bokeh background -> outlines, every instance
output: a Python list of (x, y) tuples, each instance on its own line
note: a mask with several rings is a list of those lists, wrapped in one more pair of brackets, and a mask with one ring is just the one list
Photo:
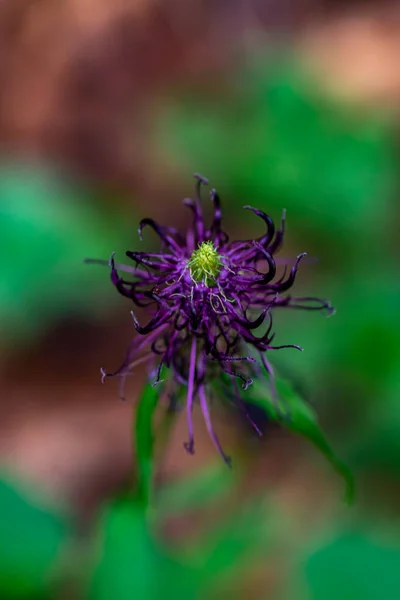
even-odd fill
[[(400, 10), (397, 2), (310, 0), (113, 0), (2, 0), (0, 7), (0, 245), (2, 261), (0, 272), (0, 600), (52, 598), (107, 600), (179, 598), (309, 600), (384, 600), (400, 597), (400, 337), (398, 108), (400, 97)], [(291, 258), (306, 250), (312, 259), (300, 267), (297, 293), (331, 298), (338, 312), (328, 320), (318, 313), (282, 312), (276, 324), (277, 342), (301, 344), (306, 351), (277, 353), (271, 358), (282, 375), (315, 408), (335, 453), (353, 469), (357, 484), (356, 502), (350, 508), (342, 503), (343, 483), (327, 461), (306, 441), (259, 417), (265, 434), (260, 441), (236, 413), (213, 405), (213, 420), (235, 465), (229, 472), (211, 447), (200, 414), (195, 413), (197, 453), (189, 457), (181, 446), (187, 435), (184, 415), (170, 415), (160, 406), (156, 431), (155, 495), (150, 516), (134, 509), (126, 492), (136, 472), (132, 454), (131, 423), (145, 374), (139, 368), (128, 384), (128, 403), (119, 402), (115, 381), (100, 382), (100, 367), (117, 368), (133, 333), (129, 306), (112, 288), (106, 268), (82, 264), (85, 257), (107, 258), (115, 250), (119, 258), (138, 245), (137, 223), (144, 215), (184, 229), (187, 219), (181, 200), (193, 193), (193, 172), (207, 176), (223, 198), (226, 228), (236, 237), (259, 236), (259, 222), (240, 208), (247, 203), (264, 209), (278, 222), (283, 208), (287, 209), (287, 242), (282, 256)], [(147, 246), (156, 243), (149, 233)]]

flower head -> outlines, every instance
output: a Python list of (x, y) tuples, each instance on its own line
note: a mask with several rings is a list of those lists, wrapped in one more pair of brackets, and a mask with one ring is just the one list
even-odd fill
[[(267, 355), (270, 351), (285, 348), (302, 349), (295, 345), (275, 346), (272, 330), (274, 311), (285, 308), (334, 311), (328, 301), (310, 297), (297, 298), (287, 294), (294, 283), (300, 262), (306, 254), (299, 254), (290, 271), (286, 265), (282, 276), (277, 277), (275, 255), (282, 245), (285, 229), (285, 211), (279, 229), (267, 214), (250, 206), (243, 207), (262, 219), (265, 229), (264, 234), (256, 239), (235, 241), (231, 242), (221, 226), (221, 203), (217, 193), (213, 188), (209, 194), (214, 207), (214, 215), (211, 225), (207, 229), (202, 212), (201, 187), (209, 182), (196, 174), (196, 198), (183, 201), (193, 214), (193, 223), (184, 236), (174, 228), (159, 225), (153, 219), (145, 218), (139, 224), (140, 239), (145, 226), (152, 228), (161, 240), (161, 250), (156, 253), (127, 250), (126, 254), (133, 262), (132, 266), (116, 264), (113, 253), (109, 262), (112, 282), (120, 293), (131, 300), (136, 307), (146, 307), (149, 317), (147, 324), (142, 325), (133, 310), (132, 315), (134, 326), (138, 333), (131, 344), (125, 360), (119, 369), (111, 374), (102, 371), (103, 377), (119, 376), (123, 387), (126, 377), (139, 362), (148, 361), (154, 373), (154, 384), (160, 383), (163, 366), (172, 371), (172, 380), (176, 386), (185, 386), (189, 438), (184, 447), (192, 454), (194, 450), (194, 437), (192, 415), (194, 401), (198, 399), (209, 433), (217, 449), (229, 464), (229, 458), (224, 453), (212, 426), (206, 393), (214, 379), (218, 377), (227, 385), (227, 392), (238, 406), (247, 414), (242, 394), (252, 384), (254, 376), (264, 373), (270, 385), (272, 397), (277, 400), (273, 369)], [(247, 415), (254, 428), (258, 431), (256, 426)]]

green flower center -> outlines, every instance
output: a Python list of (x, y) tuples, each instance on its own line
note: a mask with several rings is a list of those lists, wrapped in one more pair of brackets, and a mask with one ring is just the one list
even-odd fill
[(201, 243), (198, 249), (193, 252), (189, 260), (188, 265), (192, 279), (197, 282), (203, 282), (208, 287), (212, 287), (216, 286), (216, 280), (223, 266), (220, 256), (212, 241), (206, 241)]

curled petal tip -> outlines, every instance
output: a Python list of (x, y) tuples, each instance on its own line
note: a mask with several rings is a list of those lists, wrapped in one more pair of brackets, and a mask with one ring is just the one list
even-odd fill
[(232, 460), (230, 456), (226, 455), (224, 455), (223, 458), (226, 465), (230, 468), (232, 468)]
[(100, 368), (100, 372), (102, 377), (101, 379), (101, 383), (104, 384), (106, 377), (107, 379), (107, 374), (104, 368), (102, 368), (104, 367)]
[(109, 261), (103, 259), (99, 259), (89, 258), (87, 257), (83, 259), (83, 263), (86, 264), (93, 264), (105, 266), (110, 266), (109, 263)]
[(209, 182), (208, 179), (207, 179), (198, 173), (194, 173), (193, 177), (205, 185), (208, 185)]
[(192, 455), (194, 455), (194, 445), (193, 441), (189, 442), (184, 442), (183, 446), (188, 453)]
[(272, 350), (291, 349), (295, 349), (302, 352), (305, 350), (303, 348), (297, 345), (293, 344), (286, 344), (284, 345), (276, 346), (268, 345), (267, 348), (268, 350)]
[(111, 254), (109, 261), (109, 267), (114, 268), (114, 260), (115, 252), (114, 250)]
[(130, 313), (132, 317), (134, 324), (135, 328), (141, 327), (140, 326), (139, 322), (133, 310), (129, 312)]
[(248, 379), (244, 384), (243, 382), (242, 388), (245, 392), (253, 383), (253, 379)]

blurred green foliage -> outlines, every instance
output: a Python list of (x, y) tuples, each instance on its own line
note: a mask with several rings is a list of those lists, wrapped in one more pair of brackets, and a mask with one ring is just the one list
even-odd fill
[(305, 568), (308, 585), (308, 592), (306, 597), (315, 600), (367, 600), (390, 600), (400, 596), (400, 544), (378, 539), (373, 535), (358, 531), (345, 532), (336, 539), (327, 542), (325, 546), (314, 553), (308, 558)]
[(99, 560), (94, 576), (91, 582), (88, 597), (93, 600), (107, 600), (111, 598), (124, 598), (151, 599), (160, 597), (164, 590), (172, 591), (168, 583), (173, 583), (173, 579), (167, 583), (169, 561), (157, 546), (152, 538), (148, 529), (148, 525), (142, 505), (135, 505), (133, 499), (131, 497), (115, 502), (106, 510), (101, 524), (99, 546)]
[[(262, 548), (265, 553), (274, 529), (272, 520), (265, 518), (266, 506), (260, 499), (254, 499), (246, 506), (224, 518), (223, 522), (203, 534), (200, 541), (178, 545), (175, 549), (167, 548), (156, 539), (149, 521), (145, 516), (142, 504), (137, 504), (131, 496), (125, 496), (115, 501), (105, 509), (100, 525), (97, 547), (97, 561), (87, 594), (89, 600), (100, 600), (112, 598), (131, 598), (155, 600), (164, 596), (171, 596), (178, 600), (205, 598), (225, 575), (230, 573), (233, 565), (237, 574), (243, 575), (249, 560), (255, 559)], [(163, 517), (163, 506), (159, 505), (156, 516), (158, 520)], [(194, 486), (199, 489), (197, 481)]]
[(51, 597), (50, 593), (53, 581), (61, 564), (68, 539), (71, 532), (71, 525), (67, 518), (45, 504), (26, 486), (17, 485), (11, 480), (5, 479), (0, 481), (0, 597), (10, 600), (46, 598)]
[[(236, 572), (243, 567), (243, 558), (252, 555), (256, 558), (262, 547), (267, 552), (267, 543), (273, 530), (272, 522), (265, 518), (265, 503), (253, 498), (248, 506), (243, 506), (216, 528), (207, 533), (194, 548), (187, 547), (174, 557), (160, 547), (155, 541), (150, 531), (149, 510), (151, 506), (151, 492), (154, 467), (154, 451), (153, 420), (161, 389), (148, 383), (143, 389), (138, 402), (135, 424), (136, 453), (139, 479), (136, 492), (115, 502), (108, 507), (101, 523), (99, 538), (98, 560), (89, 590), (89, 599), (94, 600), (131, 597), (155, 600), (164, 594), (180, 599), (205, 597), (221, 576), (235, 566)], [(228, 493), (234, 479), (218, 471), (219, 481), (215, 481), (215, 469), (208, 470), (158, 495), (154, 516), (163, 519), (174, 510), (179, 513), (199, 507), (200, 498), (202, 508), (221, 494)], [(284, 410), (289, 412), (288, 428), (312, 441), (346, 480), (346, 500), (352, 500), (352, 477), (346, 466), (335, 456), (319, 427), (314, 413), (285, 381), (278, 379), (278, 389)], [(280, 420), (280, 414), (261, 382), (252, 387), (251, 400), (262, 408), (271, 420)], [(176, 506), (170, 501), (175, 498)]]
[(225, 99), (200, 101), (191, 94), (161, 112), (159, 141), (166, 146), (169, 156), (175, 157), (186, 171), (201, 171), (225, 194), (225, 214), (229, 202), (242, 205), (250, 203), (269, 210), (286, 208), (291, 223), (296, 223), (296, 228), (309, 224), (311, 231), (321, 227), (323, 235), (339, 235), (342, 241), (353, 234), (363, 238), (369, 228), (376, 232), (386, 221), (385, 209), (390, 209), (390, 200), (397, 182), (392, 123), (380, 114), (363, 114), (332, 103), (297, 63), (265, 63), (260, 59), (235, 74)]
[(52, 173), (50, 169), (39, 165), (3, 164), (0, 170), (0, 221), (1, 225), (0, 250), (3, 260), (0, 276), (0, 330), (2, 337), (10, 342), (26, 341), (42, 331), (55, 320), (70, 314), (81, 314), (88, 315), (103, 310), (115, 301), (115, 295), (104, 284), (105, 272), (101, 269), (89, 267), (82, 262), (85, 256), (107, 258), (113, 250), (121, 250), (124, 239), (128, 239), (126, 221), (119, 215), (114, 217), (97, 209), (88, 192)]
[[(200, 542), (188, 543), (174, 551), (166, 549), (155, 537), (154, 522), (161, 523), (173, 513), (181, 515), (197, 507), (203, 509), (222, 496), (228, 501), (236, 479), (222, 462), (217, 470), (213, 467), (178, 485), (173, 485), (157, 494), (155, 504), (151, 492), (154, 473), (154, 455), (153, 418), (161, 390), (147, 383), (140, 397), (135, 422), (135, 433), (139, 479), (136, 492), (112, 501), (104, 510), (98, 522), (97, 539), (92, 558), (88, 560), (89, 575), (85, 596), (93, 600), (120, 598), (156, 599), (165, 593), (176, 598), (204, 598), (235, 565), (235, 575), (245, 570), (251, 560), (268, 553), (268, 545), (280, 526), (275, 524), (274, 511), (268, 507), (263, 497), (250, 498), (237, 509), (228, 509), (218, 523), (202, 534)], [(51, 590), (51, 577), (56, 559), (61, 557), (70, 533), (60, 516), (33, 506), (28, 495), (26, 499), (3, 483), (0, 488), (4, 523), (1, 567), (0, 590), (9, 594), (11, 598), (41, 597)], [(311, 440), (347, 478), (347, 473), (326, 442), (316, 423), (315, 415), (285, 382), (279, 382), (279, 392), (290, 412), (289, 427)], [(252, 401), (259, 403), (271, 419), (278, 419), (278, 413), (272, 401), (265, 397), (264, 387), (260, 384), (252, 394)], [(79, 577), (81, 566), (81, 553), (70, 551), (70, 561), (64, 561), (65, 573), (61, 580), (71, 576)], [(284, 522), (283, 518), (278, 518), (277, 523)]]

